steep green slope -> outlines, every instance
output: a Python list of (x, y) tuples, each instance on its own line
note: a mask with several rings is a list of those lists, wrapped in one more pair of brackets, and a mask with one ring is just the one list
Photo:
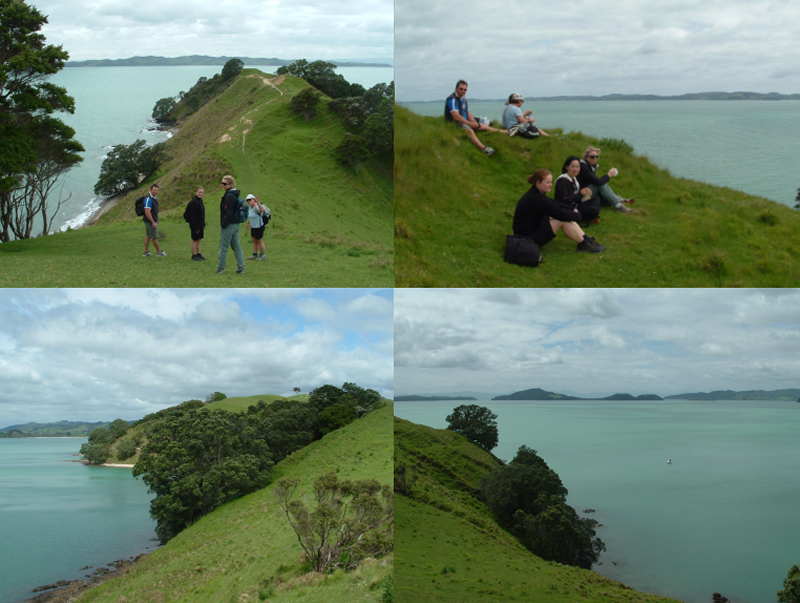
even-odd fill
[[(498, 150), (489, 159), (472, 146), (466, 137), (439, 117), (420, 117), (398, 106), (395, 115), (395, 233), (397, 286), (582, 287), (602, 286), (619, 287), (642, 286), (676, 287), (737, 286), (752, 287), (795, 286), (800, 278), (800, 263), (794, 250), (800, 245), (800, 214), (792, 208), (741, 192), (674, 177), (645, 158), (633, 155), (624, 141), (599, 141), (578, 133), (549, 132), (553, 136), (532, 141), (500, 134), (483, 134), (480, 140)], [(511, 234), (513, 214), (517, 201), (530, 186), (525, 178), (538, 168), (547, 168), (557, 177), (567, 156), (580, 155), (589, 144), (602, 147), (604, 167), (616, 166), (621, 173), (611, 181), (614, 191), (637, 199), (632, 214), (624, 215), (607, 208), (601, 212), (599, 225), (589, 226), (586, 232), (608, 248), (601, 254), (575, 253), (575, 244), (560, 235), (542, 250), (546, 262), (535, 270), (504, 263), (505, 235)]]
[(170, 603), (174, 602), (203, 603), (258, 601), (280, 602), (301, 600), (311, 602), (381, 601), (385, 582), (392, 569), (392, 558), (368, 561), (352, 573), (337, 572), (329, 576), (306, 574), (297, 538), (278, 508), (273, 494), (274, 482), (283, 477), (295, 477), (301, 479), (304, 495), (309, 496), (311, 482), (321, 474), (333, 471), (342, 479), (374, 478), (383, 483), (390, 484), (392, 469), (392, 403), (308, 446), (275, 466), (273, 484), (258, 492), (227, 504), (202, 519), (136, 565), (128, 574), (86, 592), (78, 601), (106, 603)]
[[(120, 201), (91, 227), (32, 240), (14, 242), (0, 246), (0, 286), (123, 287), (200, 286), (204, 287), (385, 286), (393, 285), (393, 168), (389, 160), (372, 160), (356, 173), (336, 161), (333, 151), (344, 135), (341, 118), (329, 112), (325, 99), (319, 106), (318, 117), (307, 122), (290, 111), (290, 99), (309, 84), (292, 76), (276, 77), (248, 68), (225, 91), (186, 120), (167, 144), (170, 158), (157, 175)], [(219, 203), (222, 196), (221, 176), (232, 173), (243, 194), (255, 193), (270, 208), (273, 218), (265, 233), (266, 262), (248, 262), (245, 275), (215, 274), (219, 237)], [(142, 218), (134, 216), (133, 199), (144, 194), (153, 181), (160, 183), (160, 236), (167, 258), (142, 258), (144, 230)], [(209, 262), (191, 262), (189, 229), (181, 214), (198, 186), (205, 187), (207, 227), (202, 249)], [(247, 257), (253, 249), (244, 224), (239, 233)], [(229, 253), (228, 266), (235, 261)]]
[(395, 465), (406, 466), (410, 495), (396, 495), (395, 551), (397, 562), (395, 577), (396, 600), (400, 603), (461, 603), (465, 601), (496, 603), (543, 601), (554, 603), (630, 601), (668, 603), (675, 600), (638, 592), (594, 572), (545, 561), (527, 551), (510, 535), (498, 527), (485, 506), (469, 494), (478, 485), (481, 476), (497, 466), (497, 460), (457, 433), (414, 424), (395, 417)]

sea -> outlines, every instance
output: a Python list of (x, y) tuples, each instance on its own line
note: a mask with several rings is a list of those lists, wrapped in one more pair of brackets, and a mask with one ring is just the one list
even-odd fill
[(716, 591), (736, 603), (773, 603), (791, 565), (800, 564), (800, 403), (768, 401), (699, 401), (677, 400), (653, 401), (481, 401), (395, 402), (395, 416), (439, 429), (447, 426), (446, 416), (459, 404), (476, 404), (490, 408), (498, 417), (499, 445), (491, 452), (509, 462), (522, 444), (532, 447), (560, 477), (568, 491), (567, 502), (582, 516), (594, 518), (603, 525), (596, 531), (607, 547), (594, 571), (642, 591), (675, 598), (686, 603), (707, 603)]
[[(684, 101), (670, 100), (632, 101), (526, 100), (522, 110), (532, 110), (537, 126), (546, 131), (561, 129), (564, 133), (581, 132), (597, 139), (622, 139), (632, 145), (636, 155), (645, 157), (674, 176), (731, 188), (794, 207), (800, 180), (793, 157), (800, 137), (800, 101)], [(505, 106), (505, 101), (470, 101), (470, 111), (475, 116), (485, 116), (500, 122)], [(444, 96), (441, 102), (401, 103), (420, 116), (443, 116)], [(624, 171), (611, 184), (624, 197)], [(605, 162), (601, 152), (600, 172), (604, 173), (613, 166)], [(540, 166), (560, 174), (560, 166)], [(584, 148), (575, 148), (571, 154), (582, 156)], [(492, 133), (481, 139), (490, 145)], [(534, 147), (537, 141), (527, 141)]]
[(86, 438), (22, 438), (18, 439), (0, 439), (0, 527), (3, 542), (0, 548), (0, 603), (17, 603), (33, 596), (31, 589), (60, 581), (81, 579), (110, 563), (120, 559), (128, 559), (156, 549), (155, 522), (148, 516), (151, 496), (142, 480), (133, 478), (130, 468), (91, 467), (78, 462), (77, 453)]
[[(183, 91), (187, 91), (202, 77), (209, 78), (221, 72), (222, 66), (166, 66), (162, 67), (67, 67), (51, 77), (49, 81), (65, 88), (75, 100), (75, 112), (55, 115), (76, 131), (75, 137), (86, 149), (81, 163), (62, 177), (49, 205), (55, 208), (59, 198), (64, 200), (50, 232), (56, 232), (84, 225), (99, 208), (105, 198), (94, 194), (93, 189), (99, 177), (102, 162), (115, 145), (132, 143), (138, 139), (143, 139), (150, 145), (167, 140), (171, 134), (158, 128), (151, 116), (155, 103), (162, 98), (176, 96)], [(362, 84), (367, 89), (379, 83), (390, 83), (394, 77), (392, 67), (340, 67), (335, 70), (349, 82)], [(274, 73), (276, 67), (257, 67), (266, 73)]]

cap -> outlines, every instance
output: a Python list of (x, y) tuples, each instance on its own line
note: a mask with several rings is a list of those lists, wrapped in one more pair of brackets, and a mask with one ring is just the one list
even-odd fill
[(518, 93), (514, 93), (513, 95), (512, 93), (511, 100), (513, 101), (517, 101), (521, 100), (523, 101), (525, 100), (522, 94)]
[(256, 199), (255, 195), (251, 194), (249, 194), (248, 196), (247, 194), (246, 200)]

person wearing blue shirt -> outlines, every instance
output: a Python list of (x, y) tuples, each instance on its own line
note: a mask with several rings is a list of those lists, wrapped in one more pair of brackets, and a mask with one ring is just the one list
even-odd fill
[(460, 79), (456, 86), (455, 92), (446, 99), (444, 117), (447, 122), (454, 122), (458, 127), (466, 132), (472, 143), (482, 151), (485, 155), (490, 156), (496, 152), (494, 148), (485, 145), (477, 138), (476, 131), (487, 132), (498, 132), (507, 133), (507, 130), (499, 130), (478, 122), (474, 118), (469, 110), (468, 103), (465, 97), (468, 87), (468, 83)]
[(159, 184), (152, 184), (149, 193), (144, 202), (144, 214), (143, 218), (146, 228), (146, 234), (144, 240), (144, 250), (143, 257), (150, 257), (149, 246), (151, 239), (158, 257), (167, 256), (166, 252), (161, 250), (158, 241), (158, 202), (157, 198), (159, 190)]

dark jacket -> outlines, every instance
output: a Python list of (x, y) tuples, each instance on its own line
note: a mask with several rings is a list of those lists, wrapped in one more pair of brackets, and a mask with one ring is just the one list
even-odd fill
[(205, 227), (205, 207), (202, 199), (196, 196), (191, 200), (188, 204), (184, 213), (184, 218), (189, 224), (192, 231), (197, 232), (201, 230)]
[(577, 178), (581, 188), (588, 187), (589, 185), (593, 185), (599, 187), (605, 184), (610, 180), (610, 176), (607, 174), (602, 177), (597, 177), (595, 173), (597, 168), (596, 164), (593, 169), (585, 160), (580, 160), (581, 168)]
[(551, 217), (563, 222), (582, 221), (581, 213), (565, 204), (554, 201), (541, 192), (533, 185), (520, 199), (516, 207), (513, 220), (513, 234), (532, 237), (543, 222), (548, 222)]
[(231, 188), (223, 196), (220, 204), (221, 228), (225, 228), (232, 223), (238, 223), (235, 216), (238, 206), (238, 198), (241, 192), (237, 189)]

